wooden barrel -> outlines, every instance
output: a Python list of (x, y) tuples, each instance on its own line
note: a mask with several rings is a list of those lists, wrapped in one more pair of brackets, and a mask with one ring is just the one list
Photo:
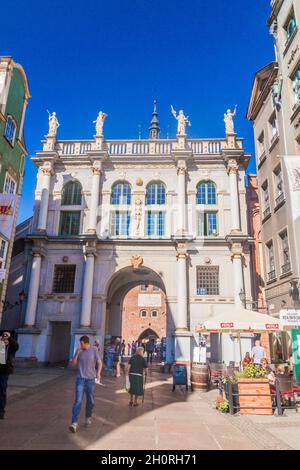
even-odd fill
[(207, 392), (208, 390), (208, 368), (207, 364), (196, 363), (192, 363), (191, 374), (191, 386), (192, 390), (203, 392)]

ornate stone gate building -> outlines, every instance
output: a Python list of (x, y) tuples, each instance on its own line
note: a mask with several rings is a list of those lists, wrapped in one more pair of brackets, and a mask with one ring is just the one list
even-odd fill
[[(41, 151), (32, 159), (38, 168), (35, 209), (32, 232), (29, 237), (32, 247), (32, 267), (27, 300), (25, 324), (18, 332), (20, 344), (19, 357), (36, 357), (41, 362), (72, 354), (78, 337), (84, 333), (104, 340), (105, 334), (121, 335), (120, 318), (123, 298), (132, 287), (143, 284), (156, 286), (165, 293), (167, 325), (167, 359), (188, 362), (192, 359), (193, 347), (198, 342), (195, 327), (208, 317), (240, 305), (244, 299), (252, 300), (250, 273), (249, 248), (250, 239), (247, 232), (245, 173), (250, 156), (244, 152), (243, 141), (235, 135), (230, 111), (225, 115), (226, 137), (221, 139), (189, 139), (184, 131), (188, 121), (183, 112), (173, 114), (178, 121), (177, 139), (160, 139), (156, 108), (155, 106), (148, 139), (140, 140), (105, 140), (103, 133), (104, 113), (99, 113), (96, 124), (97, 135), (91, 140), (62, 141), (56, 138), (58, 123), (55, 115), (50, 116), (50, 129)], [(226, 348), (231, 340), (225, 334), (221, 344), (218, 335), (211, 335), (211, 355), (226, 358)]]

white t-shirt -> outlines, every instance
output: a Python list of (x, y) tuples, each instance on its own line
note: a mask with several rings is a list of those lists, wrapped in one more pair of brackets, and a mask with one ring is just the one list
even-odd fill
[(264, 348), (261, 346), (254, 346), (252, 349), (253, 357), (253, 361), (255, 364), (259, 364), (261, 363), (261, 359), (266, 357)]

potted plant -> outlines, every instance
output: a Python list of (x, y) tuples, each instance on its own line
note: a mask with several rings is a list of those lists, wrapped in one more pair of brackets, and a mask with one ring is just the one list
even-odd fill
[(269, 382), (266, 377), (269, 373), (267, 369), (263, 369), (258, 365), (254, 364), (250, 364), (244, 367), (243, 373), (238, 373), (237, 376), (240, 410), (240, 414), (272, 415), (273, 413)]
[(219, 394), (215, 401), (215, 408), (219, 411), (225, 413), (229, 412), (229, 401), (226, 399), (225, 399), (220, 395)]

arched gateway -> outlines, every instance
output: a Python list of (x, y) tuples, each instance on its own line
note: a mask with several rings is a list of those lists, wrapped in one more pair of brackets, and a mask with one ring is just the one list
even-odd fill
[(105, 335), (113, 337), (116, 336), (124, 338), (126, 343), (151, 337), (161, 338), (167, 336), (167, 330), (170, 336), (174, 328), (168, 312), (168, 304), (165, 286), (161, 276), (152, 269), (146, 266), (142, 266), (136, 269), (132, 266), (127, 266), (114, 274), (108, 283), (106, 302)]
[[(123, 140), (111, 140), (98, 133), (93, 139), (64, 141), (51, 134), (43, 142), (43, 149), (32, 159), (38, 168), (34, 218), (27, 239), (32, 256), (26, 273), (31, 278), (24, 281), (26, 300), (23, 304), (18, 327), (19, 357), (34, 358), (41, 362), (65, 357), (68, 349), (71, 356), (81, 335), (86, 334), (103, 342), (105, 334), (118, 335), (122, 334), (121, 309), (124, 298), (131, 289), (142, 284), (157, 287), (165, 295), (166, 311), (167, 360), (188, 363), (196, 356), (197, 326), (207, 319), (236, 307), (242, 309), (241, 291), (246, 301), (251, 301), (250, 248), (252, 241), (248, 235), (244, 177), (250, 156), (243, 150), (243, 141), (234, 134), (228, 134), (220, 139), (190, 139), (180, 127), (177, 137), (172, 139), (160, 139), (155, 110), (149, 139)], [(211, 353), (215, 360), (230, 360), (233, 340), (229, 337), (222, 342), (212, 333)], [(65, 201), (65, 190), (72, 187), (69, 197)], [(149, 316), (148, 327), (153, 329), (152, 320)], [(148, 307), (146, 314), (156, 316)]]

